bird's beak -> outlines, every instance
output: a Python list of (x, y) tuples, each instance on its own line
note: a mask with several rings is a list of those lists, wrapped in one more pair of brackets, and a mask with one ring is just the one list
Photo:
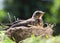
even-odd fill
[(46, 13), (41, 11), (41, 15), (40, 15), (39, 19), (43, 19), (42, 18), (44, 15)]

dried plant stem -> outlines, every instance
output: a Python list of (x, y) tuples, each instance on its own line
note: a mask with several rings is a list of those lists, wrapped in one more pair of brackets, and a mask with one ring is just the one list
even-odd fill
[(8, 15), (10, 23), (12, 23), (11, 17), (8, 11)]

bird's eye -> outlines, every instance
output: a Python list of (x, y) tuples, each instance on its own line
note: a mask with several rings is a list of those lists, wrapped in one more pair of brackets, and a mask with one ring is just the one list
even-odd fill
[(44, 24), (43, 27), (47, 27), (47, 24)]

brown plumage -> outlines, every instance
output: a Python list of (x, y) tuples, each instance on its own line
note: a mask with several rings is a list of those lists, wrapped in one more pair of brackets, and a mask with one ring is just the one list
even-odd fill
[[(23, 26), (11, 28), (8, 29), (7, 32), (8, 37), (12, 39), (13, 40), (17, 42), (15, 43), (19, 43), (19, 41), (23, 40), (29, 37), (31, 37), (32, 34), (36, 35), (34, 36), (39, 36), (46, 37), (46, 35), (49, 37), (51, 37), (53, 33), (53, 31), (51, 27), (50, 26), (49, 24), (47, 27), (35, 26), (27, 27)], [(13, 39), (13, 38), (14, 38), (15, 39)]]
[[(35, 13), (34, 11), (32, 18), (25, 20), (21, 22), (19, 22), (13, 25), (8, 29), (6, 33), (7, 33), (8, 37), (12, 39), (16, 41), (16, 43), (20, 43), (18, 42), (29, 37), (33, 34), (36, 36), (43, 36), (43, 38), (46, 34), (50, 36), (51, 36), (53, 32), (52, 28), (51, 28), (49, 24), (47, 27), (43, 27), (44, 24), (43, 23), (42, 16), (43, 18), (44, 12), (40, 11), (36, 11)], [(25, 24), (25, 25), (24, 26), (24, 24)], [(18, 25), (20, 26), (17, 26)], [(14, 38), (15, 39), (13, 39), (13, 38)]]
[(23, 26), (28, 26), (28, 24), (35, 25), (34, 21), (35, 22), (43, 22), (42, 18), (44, 14), (44, 12), (40, 11), (35, 11), (32, 16), (32, 18), (25, 20), (21, 22), (18, 22), (12, 25), (11, 27)]

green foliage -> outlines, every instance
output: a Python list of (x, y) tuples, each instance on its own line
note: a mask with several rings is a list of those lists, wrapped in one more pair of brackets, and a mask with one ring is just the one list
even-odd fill
[(60, 18), (59, 20), (60, 16), (59, 18), (60, 14), (60, 11), (59, 13), (60, 7), (60, 0), (54, 0), (54, 2), (50, 10), (50, 11), (52, 14), (52, 19), (50, 20), (52, 20), (56, 23), (60, 23)]
[(15, 42), (8, 38), (6, 34), (5, 36), (5, 31), (0, 31), (0, 43), (15, 43)]
[(60, 36), (57, 36), (46, 39), (47, 38), (37, 37), (33, 36), (31, 37), (26, 39), (20, 42), (25, 43), (60, 43)]
[(0, 22), (4, 21), (3, 20), (6, 16), (6, 12), (4, 10), (0, 10)]
[(59, 13), (60, 7), (60, 0), (54, 0), (52, 5), (50, 7), (49, 12), (51, 13), (47, 13), (48, 11), (46, 13), (45, 17), (45, 21), (49, 22), (50, 23), (60, 23), (60, 18), (59, 20), (60, 16), (59, 18), (60, 14), (60, 11)]

